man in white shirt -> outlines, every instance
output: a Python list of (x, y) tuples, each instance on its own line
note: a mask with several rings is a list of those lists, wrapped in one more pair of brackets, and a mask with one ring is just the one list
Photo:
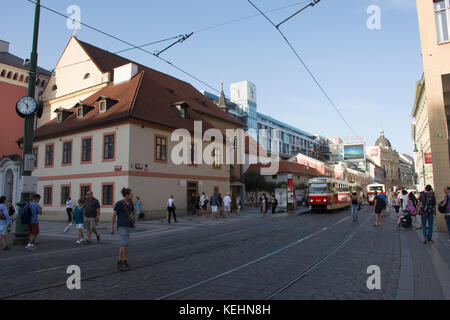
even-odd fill
[(171, 224), (171, 219), (172, 215), (173, 215), (175, 223), (177, 223), (177, 220), (175, 212), (176, 206), (175, 208), (174, 198), (173, 194), (168, 200), (167, 206), (168, 214), (168, 223)]
[(231, 210), (231, 204), (232, 200), (229, 193), (224, 197), (223, 201), (224, 203), (224, 210), (226, 215), (229, 216), (230, 216)]

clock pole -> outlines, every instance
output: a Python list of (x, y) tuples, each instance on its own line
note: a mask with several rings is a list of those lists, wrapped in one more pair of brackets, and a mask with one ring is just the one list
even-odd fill
[[(35, 91), (37, 70), (37, 59), (38, 55), (37, 53), (40, 13), (40, 0), (36, 0), (33, 42), (29, 66), (29, 73), (28, 96), (34, 99), (35, 95)], [(34, 124), (35, 118), (35, 113), (32, 114), (27, 116), (26, 115), (24, 128), (23, 149), (23, 154), (21, 168), (21, 177), (33, 175), (31, 171), (25, 171), (25, 156), (32, 154)], [(21, 216), (23, 213), (24, 206), (31, 200), (31, 193), (23, 193), (21, 189), (21, 198), (19, 203), (17, 203), (19, 210), (19, 216), (16, 220), (16, 226), (14, 243), (26, 244), (28, 241), (28, 233), (26, 227), (21, 222)]]

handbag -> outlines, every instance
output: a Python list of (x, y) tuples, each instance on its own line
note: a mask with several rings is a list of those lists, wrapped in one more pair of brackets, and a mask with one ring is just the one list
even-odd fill
[(135, 223), (134, 219), (131, 214), (129, 210), (129, 208), (125, 201), (123, 199), (122, 202), (127, 212), (130, 222), (131, 226), (134, 227)]

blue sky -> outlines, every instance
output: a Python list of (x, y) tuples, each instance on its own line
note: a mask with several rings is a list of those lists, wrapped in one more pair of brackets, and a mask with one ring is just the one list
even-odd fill
[[(357, 134), (365, 137), (367, 145), (374, 144), (382, 127), (398, 152), (412, 154), (411, 117), (415, 85), (423, 73), (415, 0), (323, 0), (315, 7), (307, 10), (284, 24), (281, 28), (332, 98)], [(218, 89), (223, 81), (228, 95), (230, 83), (245, 80), (255, 83), (258, 90), (258, 111), (269, 115), (304, 130), (330, 137), (352, 135), (279, 35), (263, 17), (255, 17), (247, 20), (194, 34), (190, 39), (165, 52), (162, 56)], [(103, 0), (41, 0), (42, 4), (64, 13), (70, 4), (81, 7), (81, 21), (108, 32), (131, 43), (139, 45), (179, 34), (185, 34), (224, 22), (254, 14), (256, 10), (245, 0), (168, 0), (164, 1), (148, 0), (109, 1)], [(1, 6), (0, 39), (11, 42), (11, 52), (22, 57), (30, 56), (34, 9), (32, 4), (25, 0), (3, 0)], [(39, 65), (49, 69), (54, 67), (72, 33), (66, 26), (66, 20), (43, 9), (41, 13), (41, 23), (39, 43)], [(139, 51), (129, 51), (123, 56), (189, 82), (200, 90), (208, 88), (149, 55)], [(78, 32), (78, 37), (82, 40), (111, 51), (126, 49), (126, 45), (83, 27)], [(366, 11), (371, 4), (381, 7), (381, 30), (370, 30), (365, 26), (369, 16)], [(292, 4), (302, 0), (253, 0), (263, 11)], [(290, 8), (270, 13), (269, 17), (277, 23), (303, 6), (298, 5)], [(147, 47), (149, 51), (161, 50), (165, 44)]]

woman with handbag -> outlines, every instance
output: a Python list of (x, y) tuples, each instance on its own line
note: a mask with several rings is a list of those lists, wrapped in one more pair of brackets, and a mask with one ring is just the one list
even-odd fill
[(136, 213), (133, 202), (133, 197), (132, 190), (128, 188), (123, 188), (121, 192), (123, 197), (123, 200), (117, 202), (115, 205), (111, 223), (111, 232), (112, 236), (115, 233), (114, 228), (115, 221), (117, 216), (117, 230), (120, 237), (121, 243), (119, 251), (119, 259), (117, 265), (118, 271), (127, 271), (131, 269), (127, 261), (128, 248), (131, 230), (136, 228), (136, 222), (137, 220)]
[(2, 242), (3, 248), (3, 250), (7, 250), (9, 249), (8, 244), (8, 235), (7, 231), (9, 226), (10, 226), (11, 221), (9, 215), (9, 211), (6, 204), (6, 197), (2, 196), (1, 198), (0, 196), (0, 237)]

